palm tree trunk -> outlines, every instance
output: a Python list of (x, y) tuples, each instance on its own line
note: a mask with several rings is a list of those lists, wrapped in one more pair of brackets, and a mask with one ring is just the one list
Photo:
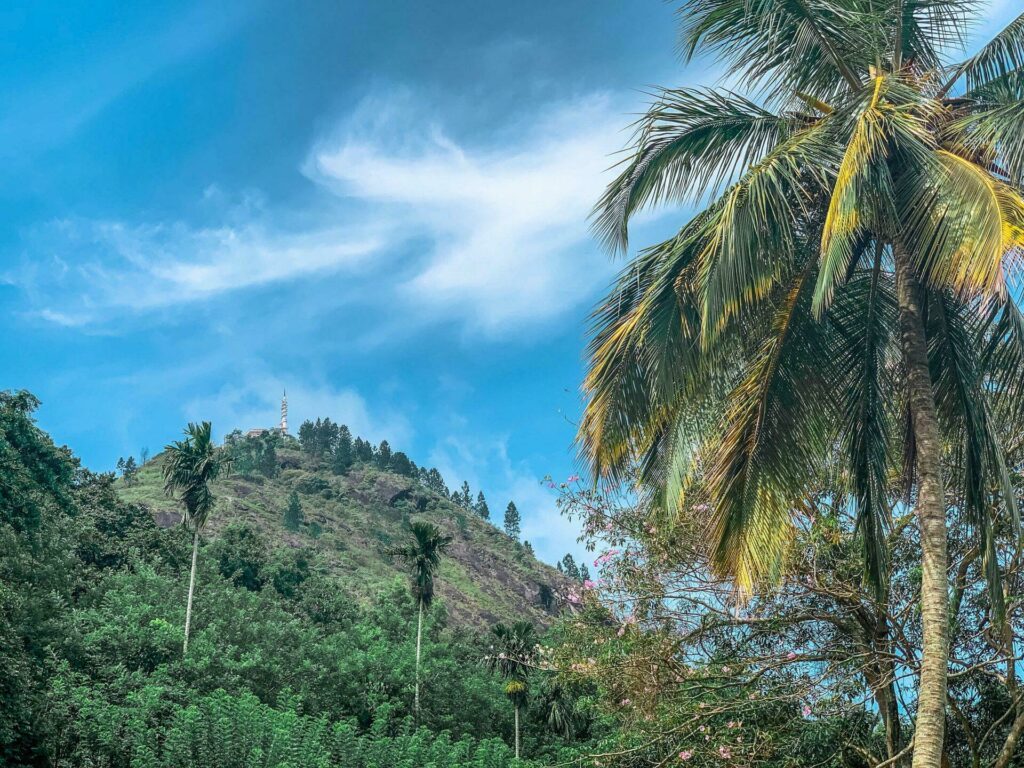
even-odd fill
[(422, 597), (419, 602), (419, 610), (416, 649), (415, 678), (414, 711), (415, 720), (418, 726), (420, 719), (420, 670), (421, 648), (422, 629), (424, 608)]
[(942, 765), (947, 687), (949, 604), (947, 580), (948, 561), (943, 480), (941, 473), (941, 447), (939, 429), (928, 364), (921, 291), (905, 255), (895, 249), (896, 275), (901, 340), (906, 369), (908, 394), (916, 452), (916, 467), (918, 479), (918, 515), (922, 553), (921, 613), (923, 641), (912, 768), (938, 768)]
[(197, 556), (199, 536), (199, 530), (197, 525), (194, 533), (190, 575), (184, 632), (183, 655), (187, 654), (191, 621), (194, 591), (197, 566)]
[(515, 715), (515, 735), (514, 739), (515, 747), (515, 756), (516, 760), (520, 760), (520, 709), (518, 703), (514, 707)]

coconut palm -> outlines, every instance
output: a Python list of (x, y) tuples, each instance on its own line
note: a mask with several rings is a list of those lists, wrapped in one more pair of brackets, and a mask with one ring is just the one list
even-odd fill
[(630, 218), (643, 207), (691, 199), (701, 207), (674, 238), (639, 253), (595, 313), (580, 444), (596, 475), (622, 479), (636, 465), (650, 507), (671, 517), (699, 472), (708, 483), (714, 503), (710, 540), (716, 565), (745, 592), (779, 577), (794, 515), (829, 458), (841, 466), (840, 482), (856, 508), (868, 579), (883, 606), (887, 587), (885, 540), (900, 489), (915, 507), (922, 555), (922, 641), (913, 766), (939, 766), (943, 749), (948, 645), (946, 502), (973, 519), (991, 586), (994, 624), (1004, 619), (994, 535), (1000, 512), (1017, 524), (999, 428), (1020, 429), (1024, 322), (1008, 281), (1024, 242), (1024, 15), (966, 61), (948, 59), (973, 22), (974, 3), (963, 0), (683, 0), (679, 11), (685, 52), (715, 55), (730, 68), (742, 93), (721, 89), (664, 90), (637, 126), (634, 145), (596, 208), (595, 227), (613, 250), (625, 250)]
[(518, 621), (510, 626), (500, 623), (491, 628), (495, 641), (484, 661), (492, 671), (497, 671), (506, 682), (504, 692), (514, 706), (514, 739), (516, 760), (520, 759), (520, 710), (527, 702), (529, 674), (537, 667), (537, 651), (538, 641), (533, 625), (526, 621)]
[(167, 456), (163, 469), (165, 493), (169, 496), (179, 495), (184, 507), (182, 522), (193, 534), (193, 544), (184, 633), (183, 654), (187, 653), (192, 612), (197, 563), (197, 556), (200, 533), (205, 526), (215, 500), (208, 486), (220, 473), (229, 467), (229, 460), (218, 451), (213, 444), (211, 422), (202, 422), (201, 424), (189, 423), (185, 431), (186, 439), (173, 442), (165, 448)]
[(452, 537), (444, 534), (433, 524), (422, 521), (417, 521), (410, 524), (411, 541), (408, 545), (390, 550), (390, 554), (399, 557), (404, 563), (410, 573), (412, 581), (412, 592), (418, 603), (418, 615), (416, 643), (414, 713), (417, 723), (420, 716), (420, 672), (422, 629), (425, 609), (430, 607), (434, 596), (434, 578), (440, 567), (442, 557), (452, 541)]

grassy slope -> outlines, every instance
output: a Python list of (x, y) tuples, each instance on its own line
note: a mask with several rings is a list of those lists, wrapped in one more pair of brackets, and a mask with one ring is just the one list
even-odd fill
[[(568, 584), (558, 571), (529, 555), (524, 548), (497, 528), (407, 478), (359, 464), (343, 476), (334, 475), (324, 464), (296, 450), (280, 448), (277, 456), (283, 469), (275, 479), (230, 475), (217, 481), (213, 487), (217, 502), (204, 536), (207, 542), (230, 522), (247, 522), (259, 528), (273, 547), (307, 547), (329, 571), (340, 577), (357, 599), (366, 599), (403, 572), (384, 551), (404, 540), (404, 527), (410, 518), (429, 520), (455, 538), (438, 580), (438, 592), (455, 624), (482, 629), (498, 621), (523, 617), (547, 624), (551, 618), (538, 604), (538, 584), (545, 583), (562, 596)], [(180, 521), (179, 506), (162, 494), (161, 459), (159, 455), (139, 471), (139, 482), (129, 488), (118, 485), (124, 500), (145, 504), (161, 525), (170, 526)], [(283, 526), (283, 514), (292, 489), (299, 493), (306, 524), (300, 532), (290, 532)], [(319, 536), (314, 536), (314, 523), (321, 528)]]

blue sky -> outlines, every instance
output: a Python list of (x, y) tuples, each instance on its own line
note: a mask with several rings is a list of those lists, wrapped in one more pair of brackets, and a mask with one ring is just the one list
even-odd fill
[[(95, 469), (111, 469), (119, 456), (160, 449), (191, 419), (211, 419), (218, 432), (274, 423), (282, 387), (288, 388), (292, 422), (328, 415), (375, 441), (385, 438), (420, 463), (439, 467), (453, 486), (466, 479), (498, 510), (512, 497), (524, 514), (524, 534), (546, 560), (577, 549), (573, 526), (559, 519), (540, 477), (571, 474), (586, 314), (617, 268), (589, 236), (585, 219), (649, 86), (715, 83), (716, 73), (700, 63), (683, 70), (676, 57), (672, 5), (658, 0), (471, 1), (311, 1), (300, 3), (39, 2), (0, 9), (4, 67), (0, 72), (0, 317), (0, 388), (28, 388), (43, 400), (39, 422)], [(669, 211), (634, 228), (634, 243), (662, 236), (680, 219)], [(990, 28), (1009, 18), (1014, 0), (996, 0), (986, 17)]]

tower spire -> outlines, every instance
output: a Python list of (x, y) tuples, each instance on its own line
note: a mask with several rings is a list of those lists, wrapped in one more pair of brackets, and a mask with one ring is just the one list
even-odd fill
[(281, 405), (281, 417), (280, 430), (282, 434), (288, 434), (287, 414), (288, 410), (286, 390), (283, 390)]

